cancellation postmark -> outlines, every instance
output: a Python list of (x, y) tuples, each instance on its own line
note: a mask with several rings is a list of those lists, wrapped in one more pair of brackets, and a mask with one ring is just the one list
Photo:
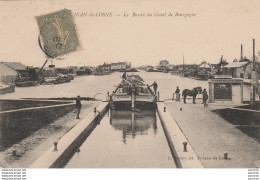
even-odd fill
[(79, 41), (71, 10), (64, 9), (59, 11), (52, 13), (39, 16), (36, 17), (40, 32), (41, 38), (43, 42), (43, 49), (48, 56), (53, 58), (64, 55), (77, 50), (79, 46)]

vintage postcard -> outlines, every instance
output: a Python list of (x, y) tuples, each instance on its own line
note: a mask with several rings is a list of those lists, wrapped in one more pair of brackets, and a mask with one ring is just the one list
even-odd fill
[(48, 0), (38, 1), (34, 0), (10, 1), (0, 1), (0, 168), (7, 168), (149, 168), (198, 168), (202, 169), (215, 168), (253, 168), (257, 171), (260, 165), (260, 107), (259, 103), (260, 93), (259, 85), (260, 79), (260, 26), (258, 20), (260, 16), (260, 1), (214, 0), (210, 2), (202, 0), (193, 1), (189, 0), (150, 0), (125, 0), (121, 1), (111, 0), (60, 0), (56, 1)]

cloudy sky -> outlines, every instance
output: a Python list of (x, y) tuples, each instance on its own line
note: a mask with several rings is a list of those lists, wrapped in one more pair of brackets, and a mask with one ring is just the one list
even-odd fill
[[(167, 59), (173, 64), (177, 64), (182, 63), (182, 57), (185, 56), (185, 63), (199, 63), (205, 60), (211, 63), (218, 63), (222, 54), (229, 61), (240, 57), (240, 45), (243, 44), (244, 48), (244, 55), (251, 59), (252, 55), (252, 39), (255, 38), (256, 42), (256, 51), (260, 51), (260, 0), (254, 0), (206, 0), (131, 0), (124, 0), (120, 1), (114, 0), (58, 0), (54, 1), (50, 0), (23, 0), (21, 1), (0, 1), (0, 61), (20, 61), (26, 65), (41, 66), (46, 59), (38, 45), (37, 39), (39, 32), (38, 26), (35, 17), (66, 8), (77, 14), (85, 13), (87, 16), (76, 16), (75, 20), (81, 45), (79, 50), (64, 57), (64, 60), (55, 60), (52, 62), (58, 66), (79, 65), (97, 65), (106, 62), (131, 61), (133, 65), (143, 65), (147, 64), (156, 65), (160, 60)], [(91, 13), (95, 14), (101, 12), (113, 13), (111, 17), (104, 17), (88, 16)], [(175, 16), (177, 14), (193, 14), (196, 16), (186, 17)], [(141, 17), (132, 17), (133, 13), (146, 15)], [(167, 15), (159, 17), (153, 15), (161, 13)], [(147, 13), (153, 14), (148, 18)], [(168, 16), (170, 12), (174, 16)], [(124, 18), (124, 14), (130, 15)]]

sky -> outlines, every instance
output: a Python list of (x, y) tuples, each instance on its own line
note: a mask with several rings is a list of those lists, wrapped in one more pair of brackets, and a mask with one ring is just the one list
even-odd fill
[[(116, 0), (58, 0), (54, 1), (50, 0), (20, 0), (18, 1), (0, 1), (0, 61), (22, 62), (24, 64), (30, 66), (40, 66), (45, 62), (46, 58), (40, 49), (37, 40), (39, 33), (39, 29), (36, 21), (36, 17), (66, 8), (71, 10), (74, 14), (89, 13), (112, 13), (112, 17), (82, 16), (75, 16), (74, 18), (78, 36), (80, 40), (80, 48), (76, 51), (65, 56), (63, 60), (54, 60), (51, 62), (57, 66), (64, 66), (75, 65), (79, 66), (88, 65), (95, 66), (100, 64), (121, 61), (131, 61), (133, 66), (146, 65), (157, 65), (160, 60), (167, 60), (172, 64), (181, 64), (183, 60), (183, 55), (186, 64), (196, 63), (198, 64), (204, 61), (211, 63), (218, 63), (222, 55), (228, 62), (232, 62), (235, 58), (240, 59), (240, 47), (243, 43), (244, 56), (252, 59), (252, 40), (254, 37), (256, 44), (256, 52), (260, 51), (260, 0), (212, 0), (210, 1), (204, 0), (124, 0), (120, 1)], [(195, 14), (191, 17), (175, 16), (176, 13), (181, 14)], [(132, 17), (133, 13), (140, 14), (145, 14), (145, 16)], [(154, 16), (157, 14), (164, 14), (165, 12), (167, 16)], [(153, 14), (148, 18), (147, 13)], [(173, 16), (168, 16), (171, 12)], [(128, 14), (127, 18), (123, 14)]]

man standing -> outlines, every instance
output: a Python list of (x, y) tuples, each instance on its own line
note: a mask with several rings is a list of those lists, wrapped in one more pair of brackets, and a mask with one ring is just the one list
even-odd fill
[(76, 119), (80, 119), (79, 116), (81, 108), (81, 100), (79, 95), (78, 94), (76, 101), (76, 107), (77, 111), (76, 114), (77, 112)]
[(180, 90), (178, 86), (177, 87), (177, 88), (175, 92), (176, 96), (176, 103), (178, 101), (179, 103), (180, 99)]
[(204, 108), (205, 107), (207, 107), (208, 106), (207, 102), (208, 98), (208, 95), (206, 89), (204, 89), (202, 93), (203, 99)]
[(158, 84), (154, 81), (155, 82), (151, 85), (150, 86), (150, 87), (153, 86), (154, 92), (156, 96), (157, 92)]

